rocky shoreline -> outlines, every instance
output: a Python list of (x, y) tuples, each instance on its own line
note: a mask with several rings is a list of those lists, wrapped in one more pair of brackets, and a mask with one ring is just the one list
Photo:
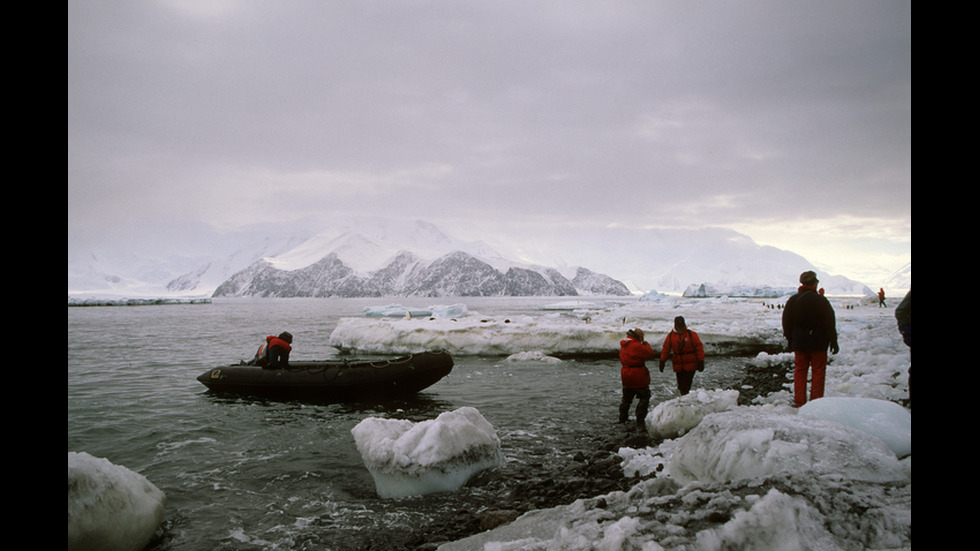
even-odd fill
[(746, 365), (744, 374), (740, 385), (733, 389), (739, 391), (738, 405), (743, 406), (752, 404), (756, 398), (768, 396), (774, 393), (792, 388), (793, 366), (791, 362), (768, 365)]
[[(453, 511), (433, 511), (433, 522), (404, 533), (388, 533), (365, 537), (361, 549), (373, 551), (434, 551), (440, 544), (458, 540), (512, 521), (528, 511), (565, 505), (580, 499), (589, 499), (616, 491), (626, 491), (639, 482), (641, 477), (628, 478), (624, 474), (619, 450), (624, 447), (638, 449), (657, 444), (642, 430), (634, 424), (618, 424), (608, 420), (608, 429), (580, 435), (578, 449), (558, 450), (560, 461), (549, 458), (548, 463), (509, 464), (503, 468), (482, 472), (468, 483), (468, 487), (480, 489)], [(749, 403), (757, 397), (783, 390), (792, 376), (792, 365), (779, 364), (772, 366), (746, 366), (744, 376), (738, 385), (740, 405)]]

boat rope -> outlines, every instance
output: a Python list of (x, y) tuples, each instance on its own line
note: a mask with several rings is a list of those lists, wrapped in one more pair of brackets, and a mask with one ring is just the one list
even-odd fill
[[(396, 365), (411, 363), (416, 354), (410, 354), (392, 359), (388, 359), (376, 361), (371, 361), (351, 362), (347, 359), (343, 359), (342, 363), (335, 361), (324, 360), (322, 365), (305, 365), (301, 366), (291, 365), (282, 369), (292, 373), (307, 372), (313, 374), (320, 372), (325, 373), (336, 368), (348, 368), (371, 367), (377, 369), (381, 369)], [(334, 379), (339, 375), (342, 369), (336, 369)], [(321, 362), (312, 362), (317, 364)]]
[(410, 363), (414, 357), (413, 353), (408, 355), (400, 357), (393, 359), (386, 360), (378, 362), (373, 362), (369, 364), (370, 366), (378, 369), (387, 367), (394, 364), (399, 364)]

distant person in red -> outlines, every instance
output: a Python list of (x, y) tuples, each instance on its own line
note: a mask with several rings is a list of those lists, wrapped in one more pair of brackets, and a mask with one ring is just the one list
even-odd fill
[(650, 373), (644, 362), (653, 359), (657, 356), (650, 344), (645, 341), (645, 333), (639, 328), (627, 331), (627, 338), (620, 342), (621, 379), (622, 383), (622, 398), (619, 410), (619, 423), (626, 423), (631, 405), (634, 398), (638, 399), (636, 411), (636, 422), (640, 428), (645, 428), (644, 422), (648, 411), (651, 394), (650, 387)]
[(794, 402), (796, 407), (802, 407), (807, 401), (806, 389), (808, 372), (812, 371), (810, 401), (823, 397), (828, 356), (828, 346), (833, 354), (837, 354), (839, 349), (834, 310), (827, 298), (816, 292), (818, 281), (816, 275), (812, 270), (801, 273), (799, 291), (788, 299), (783, 311), (782, 320), (783, 332), (790, 348), (794, 353)]
[(884, 307), (886, 307), (885, 300), (885, 293), (883, 289), (884, 288), (880, 288), (878, 294), (879, 304), (879, 308)]
[(284, 332), (277, 336), (270, 335), (266, 337), (266, 343), (260, 346), (254, 358), (247, 365), (257, 365), (267, 369), (281, 369), (289, 367), (289, 357), (291, 350), (291, 345), (293, 338), (289, 332)]
[(692, 385), (695, 371), (703, 371), (705, 358), (703, 345), (697, 333), (687, 328), (685, 319), (681, 316), (677, 316), (674, 321), (674, 328), (666, 337), (662, 347), (660, 358), (660, 371), (663, 372), (666, 361), (670, 359), (676, 376), (678, 389), (681, 395), (688, 394)]

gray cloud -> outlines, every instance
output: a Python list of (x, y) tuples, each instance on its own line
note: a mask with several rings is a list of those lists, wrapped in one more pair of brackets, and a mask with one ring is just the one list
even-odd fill
[(739, 224), (765, 215), (771, 221), (842, 216), (910, 221), (911, 169), (910, 3), (894, 2), (441, 2), (190, 2), (107, 2), (84, 0), (68, 4), (68, 170), (69, 236), (134, 225), (150, 218), (190, 218), (218, 224), (352, 212), (403, 214), (429, 219), (534, 221), (552, 223), (650, 225)]

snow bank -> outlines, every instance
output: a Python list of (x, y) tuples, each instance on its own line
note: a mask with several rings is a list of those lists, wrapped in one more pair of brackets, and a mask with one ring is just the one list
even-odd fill
[(779, 551), (790, 550), (911, 549), (911, 514), (902, 504), (910, 499), (910, 487), (890, 487), (883, 491), (881, 486), (852, 481), (834, 482), (801, 477), (780, 477), (770, 481), (768, 487), (753, 482), (718, 485), (690, 484), (680, 488), (668, 477), (641, 481), (627, 492), (615, 492), (595, 498), (579, 500), (570, 505), (529, 512), (508, 525), (440, 546), (437, 551), (470, 551), (476, 549), (488, 551), (572, 550), (715, 551), (732, 550)]
[[(783, 343), (779, 313), (756, 301), (729, 299), (705, 299), (699, 300), (658, 302), (638, 301), (625, 305), (618, 303), (589, 303), (601, 307), (582, 315), (526, 315), (510, 317), (484, 317), (467, 310), (464, 305), (455, 305), (456, 315), (438, 315), (406, 318), (404, 309), (388, 309), (401, 315), (382, 317), (380, 310), (364, 318), (341, 318), (330, 338), (330, 345), (347, 352), (363, 354), (408, 354), (423, 350), (444, 349), (454, 355), (511, 355), (523, 352), (538, 351), (557, 356), (615, 354), (626, 330), (632, 327), (644, 328), (649, 342), (659, 344), (672, 328), (674, 316), (684, 315), (690, 327), (698, 331), (708, 351), (729, 351), (762, 346), (775, 347)], [(580, 301), (548, 305), (542, 308), (542, 312), (556, 312), (564, 307), (573, 309), (583, 306)]]
[(705, 415), (732, 409), (736, 407), (739, 395), (738, 391), (732, 390), (719, 390), (709, 391), (701, 389), (696, 389), (688, 394), (659, 404), (646, 416), (645, 425), (651, 437), (658, 439), (675, 438), (681, 436), (699, 424)]
[(364, 354), (407, 354), (425, 350), (444, 349), (454, 355), (510, 355), (527, 351), (542, 351), (546, 353), (586, 354), (607, 353), (611, 350), (617, 350), (622, 331), (581, 323), (573, 324), (527, 317), (498, 319), (469, 317), (458, 319), (386, 319), (342, 318), (331, 335), (330, 345), (342, 350)]
[(166, 495), (143, 476), (124, 467), (115, 465), (103, 458), (96, 458), (84, 452), (68, 452), (68, 548), (72, 550), (127, 551), (139, 551), (145, 547), (164, 518)]
[(737, 512), (733, 519), (717, 529), (701, 531), (697, 536), (698, 549), (712, 550), (735, 549), (787, 550), (826, 549), (839, 549), (834, 536), (823, 523), (825, 519), (819, 510), (803, 499), (789, 495), (774, 489), (758, 500), (747, 510)]
[(351, 430), (358, 450), (366, 466), (374, 479), (378, 495), (385, 499), (453, 490), (465, 484), (473, 474), (502, 464), (501, 442), (493, 427), (474, 407), (464, 407), (454, 411), (441, 414), (435, 419), (416, 423), (406, 420), (366, 418)]
[(68, 306), (82, 307), (97, 306), (137, 306), (160, 305), (193, 304), (210, 304), (212, 299), (208, 296), (182, 297), (178, 296), (127, 296), (123, 297), (115, 296), (79, 294), (81, 295), (68, 295)]

